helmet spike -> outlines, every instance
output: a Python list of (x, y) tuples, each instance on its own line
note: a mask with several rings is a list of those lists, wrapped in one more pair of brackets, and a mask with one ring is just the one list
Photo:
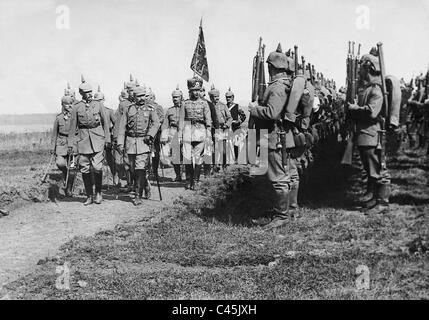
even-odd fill
[(130, 75), (130, 82), (134, 81), (133, 80), (133, 77), (131, 73)]
[(277, 48), (276, 51), (276, 52), (281, 53), (282, 53), (282, 50), (281, 43), (279, 43)]
[(85, 83), (85, 79), (83, 75), (81, 73), (81, 82), (84, 83)]

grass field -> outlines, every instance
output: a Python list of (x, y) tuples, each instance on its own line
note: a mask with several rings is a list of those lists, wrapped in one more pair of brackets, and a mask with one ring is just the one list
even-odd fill
[[(429, 226), (428, 215), (429, 209), (428, 160), (418, 152), (406, 152), (389, 161), (392, 178), (391, 212), (379, 215), (366, 216), (362, 212), (345, 207), (347, 197), (357, 193), (359, 170), (355, 170), (354, 177), (349, 183), (355, 184), (345, 190), (339, 179), (342, 173), (337, 167), (333, 172), (328, 171), (330, 163), (312, 169), (318, 182), (311, 183), (298, 217), (277, 232), (266, 232), (249, 224), (250, 218), (260, 216), (271, 202), (263, 179), (249, 177), (247, 167), (231, 167), (225, 173), (204, 182), (200, 190), (190, 197), (180, 197), (173, 206), (156, 215), (158, 222), (143, 220), (138, 223), (119, 225), (113, 230), (101, 232), (92, 237), (76, 238), (62, 247), (59, 256), (47, 258), (35, 272), (7, 286), (13, 297), (31, 299), (429, 299)], [(70, 290), (58, 290), (55, 286), (58, 276), (55, 269), (66, 262), (70, 268)], [(364, 276), (358, 268), (363, 268), (369, 282), (369, 289), (359, 289), (357, 282)]]

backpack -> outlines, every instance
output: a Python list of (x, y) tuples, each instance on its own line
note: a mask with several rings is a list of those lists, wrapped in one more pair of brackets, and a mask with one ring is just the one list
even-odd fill
[[(385, 80), (386, 84), (386, 88), (388, 97), (388, 111), (383, 113), (387, 115), (386, 120), (386, 124), (389, 124), (393, 126), (398, 127), (399, 125), (402, 96), (401, 85), (399, 79), (392, 75), (388, 75)], [(385, 103), (383, 103), (383, 111), (386, 108)]]

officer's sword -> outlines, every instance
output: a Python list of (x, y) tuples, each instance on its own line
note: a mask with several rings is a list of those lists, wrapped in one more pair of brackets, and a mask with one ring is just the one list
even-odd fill
[(56, 154), (52, 153), (48, 164), (46, 168), (42, 179), (41, 184), (45, 183), (48, 175), (48, 172), (52, 164), (53, 159), (54, 161), (55, 155)]

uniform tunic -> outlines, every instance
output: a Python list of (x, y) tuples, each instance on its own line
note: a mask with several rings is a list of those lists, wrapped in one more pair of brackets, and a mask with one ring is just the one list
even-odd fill
[(55, 149), (57, 167), (62, 171), (67, 170), (68, 141), (68, 136), (70, 128), (70, 113), (64, 112), (57, 115), (54, 122), (53, 132), (52, 139), (52, 144)]
[(377, 183), (389, 183), (390, 179), (387, 170), (381, 168), (381, 163), (379, 155), (376, 149), (379, 142), (379, 132), (381, 128), (378, 118), (382, 109), (383, 103), (383, 96), (380, 84), (380, 79), (377, 79), (359, 88), (358, 89), (358, 106), (363, 107), (359, 110), (351, 110), (351, 115), (355, 122), (356, 126), (355, 142), (359, 149), (363, 165), (368, 175), (368, 178)]
[[(90, 166), (92, 165), (95, 171), (101, 171), (104, 158), (103, 153), (106, 142), (110, 144), (109, 120), (107, 117), (107, 113), (101, 101), (92, 100), (91, 102), (80, 101), (75, 104), (72, 109), (69, 135), (68, 140), (68, 146), (72, 148), (75, 140), (77, 144), (77, 151), (80, 156), (79, 159), (79, 164), (81, 168), (81, 172), (85, 174), (90, 172)], [(76, 130), (77, 130), (77, 134), (75, 135)]]
[(278, 133), (278, 121), (281, 120), (282, 112), (285, 106), (290, 88), (290, 80), (283, 74), (276, 74), (272, 79), (265, 91), (262, 104), (251, 109), (250, 115), (256, 118), (256, 129), (268, 129), (268, 161), (267, 176), (271, 183), (276, 193), (276, 209), (280, 215), (285, 214), (288, 208), (287, 204), (291, 181), (289, 171), (290, 165), (283, 165), (282, 152), (276, 148)]
[(179, 122), (179, 135), (183, 140), (183, 154), (185, 163), (190, 164), (193, 156), (194, 158), (195, 164), (201, 165), (203, 161), (202, 156), (204, 149), (204, 145), (207, 138), (211, 138), (207, 134), (207, 130), (210, 130), (212, 124), (212, 120), (209, 106), (206, 101), (199, 98), (195, 100), (186, 100), (183, 102), (183, 106), (180, 113)]
[(147, 169), (148, 162), (148, 158), (150, 155), (151, 147), (144, 142), (144, 137), (149, 136), (154, 137), (158, 131), (159, 125), (159, 119), (154, 107), (149, 104), (147, 104), (140, 106), (136, 104), (132, 104), (128, 109), (124, 111), (119, 124), (118, 141), (118, 146), (124, 146), (129, 158), (132, 169), (143, 170)]

